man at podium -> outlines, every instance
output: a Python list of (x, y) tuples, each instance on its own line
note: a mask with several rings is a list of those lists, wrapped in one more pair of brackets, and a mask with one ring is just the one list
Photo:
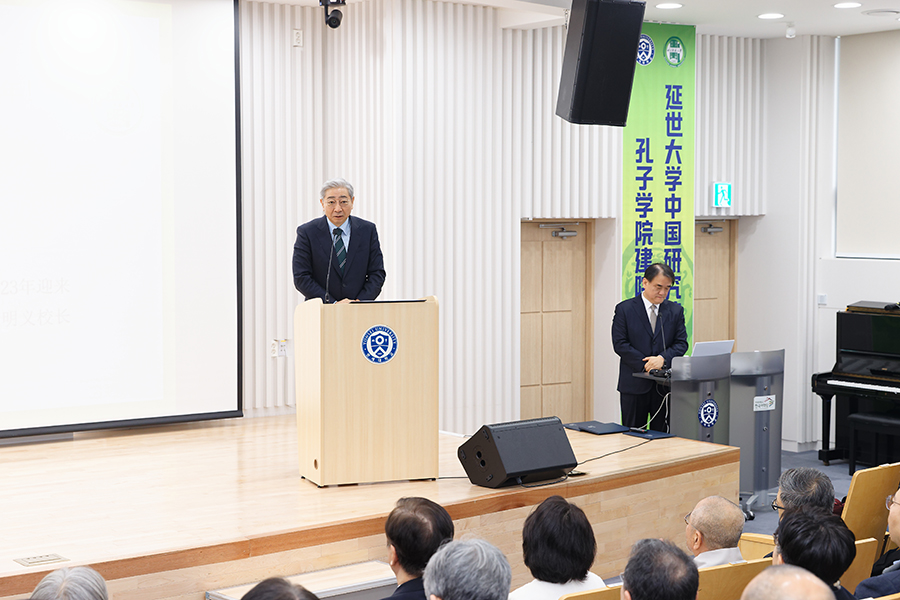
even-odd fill
[(350, 215), (354, 204), (354, 194), (352, 185), (344, 179), (335, 179), (326, 182), (322, 187), (320, 201), (325, 214), (298, 227), (292, 262), (294, 283), (296, 288), (306, 299), (319, 298), (326, 303), (376, 299), (380, 293), (385, 277), (383, 258), (375, 224), (357, 217), (351, 219)]
[(658, 431), (667, 431), (666, 409), (663, 405), (664, 398), (657, 383), (652, 380), (634, 377), (633, 374), (671, 366), (672, 358), (685, 355), (688, 348), (683, 306), (666, 299), (675, 279), (674, 271), (665, 263), (655, 263), (646, 269), (642, 282), (643, 291), (641, 295), (621, 302), (616, 306), (612, 327), (612, 339), (614, 350), (621, 357), (618, 383), (623, 425), (630, 427), (646, 427), (650, 416), (649, 428)]

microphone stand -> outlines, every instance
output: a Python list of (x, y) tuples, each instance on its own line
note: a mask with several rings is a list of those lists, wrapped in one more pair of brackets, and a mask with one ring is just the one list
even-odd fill
[(331, 250), (330, 250), (328, 267), (326, 276), (325, 303), (334, 303), (331, 299), (329, 290), (331, 270), (332, 260), (335, 253), (334, 245), (338, 237), (343, 234), (341, 228), (335, 228), (333, 231), (334, 238), (331, 244)]

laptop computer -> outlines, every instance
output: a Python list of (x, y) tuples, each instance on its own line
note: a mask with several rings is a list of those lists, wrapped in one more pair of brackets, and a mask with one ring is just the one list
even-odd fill
[(691, 357), (712, 356), (724, 354), (730, 354), (733, 348), (734, 340), (723, 340), (719, 341), (699, 342), (695, 343)]

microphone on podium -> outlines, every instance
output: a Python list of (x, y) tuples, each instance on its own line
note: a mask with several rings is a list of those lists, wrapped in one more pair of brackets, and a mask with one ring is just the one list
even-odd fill
[(335, 237), (334, 238), (331, 245), (331, 249), (329, 257), (329, 260), (326, 277), (325, 302), (327, 304), (333, 302), (330, 297), (330, 292), (329, 290), (332, 260), (335, 253), (335, 244), (339, 236), (342, 236), (342, 230), (336, 227), (331, 234)]

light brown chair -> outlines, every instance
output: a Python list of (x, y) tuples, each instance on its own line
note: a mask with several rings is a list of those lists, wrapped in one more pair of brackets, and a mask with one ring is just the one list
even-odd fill
[(871, 575), (872, 566), (876, 558), (876, 554), (880, 544), (880, 539), (870, 538), (856, 541), (856, 556), (853, 562), (847, 570), (840, 578), (840, 582), (842, 587), (853, 593), (860, 582)]
[(724, 565), (699, 569), (699, 585), (697, 600), (738, 600), (747, 584), (757, 575), (772, 564), (771, 558), (762, 558), (742, 563)]
[(612, 586), (595, 590), (574, 593), (563, 596), (558, 600), (617, 600), (620, 598), (621, 588), (621, 584), (617, 584)]
[(743, 533), (739, 541), (738, 546), (744, 559), (749, 561), (761, 558), (774, 551), (774, 540), (772, 535), (752, 533)]
[[(894, 463), (857, 471), (853, 475), (842, 515), (844, 522), (854, 534), (857, 540), (869, 538), (873, 538), (880, 541), (884, 539), (887, 526), (888, 511), (884, 505), (886, 496), (894, 494), (900, 484), (900, 463)], [(880, 555), (884, 548), (879, 548), (876, 557)]]

